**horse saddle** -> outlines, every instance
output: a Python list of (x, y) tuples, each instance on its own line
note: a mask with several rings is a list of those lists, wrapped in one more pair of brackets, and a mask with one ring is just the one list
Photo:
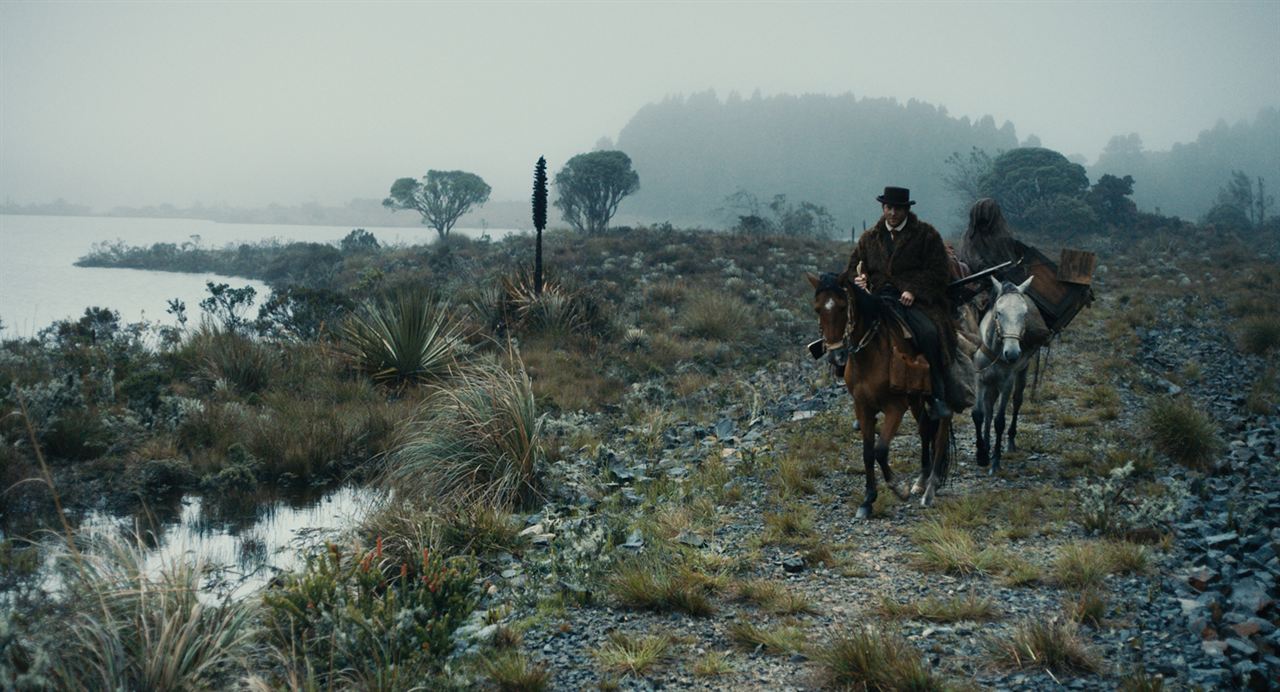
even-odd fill
[(901, 351), (895, 346), (892, 350), (889, 372), (890, 388), (896, 392), (931, 394), (932, 390), (929, 362), (922, 354), (908, 354)]

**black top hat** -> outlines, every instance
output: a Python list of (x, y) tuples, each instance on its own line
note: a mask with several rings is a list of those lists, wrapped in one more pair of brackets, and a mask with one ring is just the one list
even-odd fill
[(900, 187), (886, 186), (882, 195), (876, 198), (880, 203), (892, 206), (913, 206), (916, 202), (910, 199), (910, 193), (909, 189)]

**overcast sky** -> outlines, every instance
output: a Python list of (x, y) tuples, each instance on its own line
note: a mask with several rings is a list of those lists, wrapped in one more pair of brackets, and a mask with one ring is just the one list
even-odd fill
[(601, 136), (615, 137), (638, 108), (671, 95), (715, 89), (719, 94), (821, 93), (918, 99), (946, 107), (951, 114), (1013, 121), (1021, 138), (1036, 133), (1045, 146), (1094, 159), (1112, 135), (1138, 131), (1150, 150), (1193, 139), (1218, 120), (1252, 119), (1261, 107), (1280, 105), (1280, 2), (1030, 3), (474, 3), (22, 3), (0, 0), (0, 198), (23, 204), (60, 198), (101, 208), (162, 203), (342, 203), (354, 197), (383, 197), (394, 177), (422, 175), (428, 168), (471, 170), (493, 185), (493, 200), (525, 198), (537, 155), (546, 154), (553, 171), (576, 152), (588, 151)]

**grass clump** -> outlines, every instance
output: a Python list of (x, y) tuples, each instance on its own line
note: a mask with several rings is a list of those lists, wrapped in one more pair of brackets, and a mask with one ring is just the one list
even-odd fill
[(886, 597), (880, 602), (879, 611), (881, 616), (890, 619), (916, 619), (942, 623), (962, 621), (980, 621), (996, 619), (1000, 616), (991, 599), (978, 597), (971, 593), (964, 596), (957, 595), (944, 599), (931, 596), (907, 603), (902, 603)]
[(770, 612), (784, 614), (814, 613), (812, 603), (805, 596), (789, 589), (784, 585), (776, 581), (760, 579), (738, 581), (734, 586), (735, 598), (754, 603)]
[(1178, 463), (1194, 468), (1203, 468), (1210, 462), (1221, 446), (1216, 426), (1210, 418), (1184, 399), (1161, 398), (1155, 401), (1148, 410), (1145, 421), (1150, 439), (1156, 448)]
[(1098, 628), (1103, 622), (1107, 608), (1107, 601), (1103, 591), (1096, 589), (1087, 589), (1068, 599), (1064, 604), (1064, 609), (1072, 621)]
[(630, 635), (620, 632), (613, 632), (606, 643), (592, 652), (597, 661), (609, 672), (627, 675), (642, 676), (658, 665), (668, 660), (674, 639), (666, 634), (642, 635)]
[(1241, 346), (1246, 352), (1259, 355), (1263, 355), (1280, 346), (1280, 318), (1269, 315), (1259, 315), (1244, 319), (1241, 323)]
[(377, 382), (400, 387), (444, 379), (454, 367), (456, 351), (461, 344), (459, 328), (444, 302), (424, 291), (406, 291), (377, 302), (367, 302), (342, 326), (343, 351), (354, 365)]
[(993, 546), (979, 548), (977, 542), (971, 533), (963, 529), (952, 527), (937, 521), (929, 521), (922, 524), (913, 531), (913, 539), (921, 551), (915, 562), (920, 569), (960, 575), (978, 574), (990, 574), (1003, 568), (1008, 562), (1007, 557), (1001, 550)]
[(550, 673), (544, 665), (533, 661), (528, 657), (518, 651), (508, 650), (496, 654), (481, 662), (481, 670), (493, 687), (501, 692), (540, 692), (549, 689)]
[(407, 496), (427, 498), (446, 505), (484, 504), (501, 508), (526, 505), (539, 497), (540, 467), (543, 456), (543, 419), (536, 409), (529, 379), (519, 367), (514, 373), (493, 364), (467, 371), (452, 388), (437, 391), (427, 398), (407, 442), (390, 455), (383, 476), (386, 483)]
[(1054, 566), (1055, 581), (1065, 588), (1085, 590), (1101, 587), (1107, 575), (1114, 573), (1136, 574), (1145, 572), (1148, 568), (1151, 551), (1144, 546), (1122, 541), (1109, 542), (1089, 541), (1078, 541), (1065, 545), (1060, 551)]
[(836, 637), (816, 653), (816, 659), (821, 665), (830, 684), (843, 688), (879, 691), (908, 690), (926, 691), (944, 689), (943, 681), (932, 673), (925, 664), (919, 651), (898, 634), (871, 627), (852, 629)]
[(1018, 626), (1008, 639), (993, 638), (987, 641), (987, 646), (994, 660), (1000, 665), (1016, 669), (1041, 668), (1059, 674), (1098, 672), (1101, 666), (1098, 657), (1082, 640), (1076, 624), (1071, 621), (1054, 621), (1030, 620)]
[(707, 653), (695, 660), (692, 666), (692, 671), (695, 676), (702, 677), (712, 677), (732, 673), (735, 669), (728, 652), (708, 651)]
[(688, 335), (715, 341), (726, 341), (731, 340), (753, 329), (757, 318), (756, 310), (736, 295), (726, 291), (706, 291), (697, 293), (687, 300), (680, 314), (680, 324)]
[(625, 607), (663, 612), (677, 611), (696, 616), (709, 616), (716, 610), (707, 597), (715, 587), (715, 580), (698, 572), (687, 565), (672, 565), (669, 561), (648, 557), (637, 557), (619, 562), (608, 581), (609, 592)]
[(757, 626), (749, 622), (740, 620), (731, 624), (728, 629), (729, 638), (740, 647), (751, 650), (759, 648), (767, 653), (782, 654), (802, 651), (807, 643), (803, 630), (796, 626), (782, 626), (771, 628)]
[(105, 533), (94, 533), (85, 537), (82, 549), (61, 554), (57, 563), (65, 581), (68, 610), (71, 614), (58, 629), (53, 672), (59, 689), (192, 689), (215, 688), (233, 684), (226, 676), (235, 674), (246, 659), (255, 631), (257, 604), (249, 599), (206, 605), (197, 598), (205, 564), (175, 560), (155, 574), (147, 563), (149, 554), (140, 535), (127, 539)]
[(815, 536), (814, 529), (814, 514), (812, 509), (806, 506), (792, 503), (785, 506), (781, 511), (764, 513), (764, 522), (765, 528), (763, 539), (766, 544), (788, 544), (801, 543), (811, 539)]

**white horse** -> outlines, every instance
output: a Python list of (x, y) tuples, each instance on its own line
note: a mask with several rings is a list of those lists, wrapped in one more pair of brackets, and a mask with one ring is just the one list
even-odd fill
[[(1008, 451), (1014, 451), (1018, 415), (1023, 399), (1028, 365), (1040, 344), (1024, 344), (1029, 312), (1039, 310), (1025, 293), (1035, 277), (1030, 277), (1019, 285), (1007, 282), (1002, 283), (991, 277), (995, 300), (991, 309), (983, 316), (979, 328), (980, 346), (974, 356), (976, 400), (972, 413), (977, 439), (977, 464), (984, 467), (990, 463), (990, 475), (998, 471), (1005, 424), (1005, 412), (1011, 396), (1013, 401), (1012, 421), (1008, 430)], [(996, 435), (993, 445), (990, 437), (993, 412)]]

